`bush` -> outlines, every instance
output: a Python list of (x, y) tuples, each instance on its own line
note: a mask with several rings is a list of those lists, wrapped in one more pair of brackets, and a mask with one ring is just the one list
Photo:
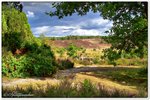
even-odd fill
[(57, 62), (60, 70), (61, 69), (66, 69), (73, 68), (74, 67), (74, 63), (72, 62), (70, 62), (72, 61), (68, 59), (64, 60), (58, 59)]
[(67, 50), (67, 54), (69, 57), (76, 58), (77, 56), (77, 51), (82, 49), (80, 48), (75, 45), (71, 43), (66, 49)]
[(93, 59), (93, 63), (96, 64), (100, 63), (100, 59), (97, 57)]
[(16, 55), (16, 56), (11, 53), (11, 52), (8, 54), (3, 55), (2, 64), (2, 74), (5, 76), (13, 77), (17, 77), (34, 76), (50, 76), (55, 73), (57, 69), (57, 65), (55, 61), (55, 59), (53, 53), (50, 48), (51, 47), (45, 46), (47, 45), (42, 45), (42, 46), (35, 48), (37, 49), (33, 52), (31, 52), (31, 51), (21, 56), (22, 55)]
[(31, 76), (49, 76), (55, 73), (57, 69), (55, 59), (53, 53), (50, 49), (51, 48), (45, 45), (40, 46), (42, 47), (38, 47), (36, 51), (32, 52), (27, 55), (28, 63), (28, 64), (27, 68), (26, 68)]
[(129, 66), (132, 65), (137, 66), (141, 66), (145, 65), (145, 64), (147, 60), (145, 59), (135, 58), (129, 59), (123, 58), (121, 58), (115, 61), (117, 65), (125, 65)]
[(80, 62), (80, 64), (87, 65), (91, 65), (92, 63), (92, 62), (88, 60), (84, 60)]
[(97, 92), (96, 86), (93, 85), (90, 80), (85, 79), (84, 82), (83, 82), (80, 90), (81, 90), (80, 96), (85, 97), (91, 97), (94, 95), (92, 94), (97, 95), (98, 95), (98, 90)]
[(24, 57), (16, 58), (16, 57), (11, 54), (13, 53), (9, 53), (7, 56), (3, 55), (2, 60), (2, 75), (10, 77), (23, 77), (27, 75), (25, 75), (25, 71), (26, 59)]
[(62, 48), (61, 48), (57, 50), (57, 53), (59, 53), (60, 57), (63, 57), (63, 53), (64, 54), (66, 49)]
[[(50, 47), (41, 42), (41, 40), (35, 38), (32, 33), (30, 29), (30, 25), (28, 23), (26, 15), (24, 12), (21, 12), (17, 10), (13, 7), (9, 7), (4, 5), (2, 5), (2, 27), (3, 25), (2, 32), (2, 46), (7, 48), (7, 50), (3, 50), (2, 65), (2, 71), (3, 75), (8, 76), (14, 77), (31, 76), (47, 76), (51, 75), (57, 71), (55, 59), (53, 52), (52, 52)], [(29, 51), (22, 54), (24, 55), (15, 55), (16, 50), (24, 50)], [(10, 53), (7, 55), (8, 50)]]

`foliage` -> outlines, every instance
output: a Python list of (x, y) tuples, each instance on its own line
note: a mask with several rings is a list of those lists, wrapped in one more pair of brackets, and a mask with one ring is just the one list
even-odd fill
[(72, 62), (70, 62), (72, 61), (68, 59), (64, 60), (58, 59), (57, 62), (59, 69), (66, 69), (73, 68), (74, 67), (74, 63)]
[(136, 58), (128, 59), (124, 58), (120, 58), (120, 59), (115, 60), (116, 64), (119, 65), (133, 66), (141, 66), (146, 65), (144, 64), (148, 61), (145, 59)]
[(28, 71), (31, 76), (49, 76), (55, 73), (56, 71), (57, 70), (54, 56), (50, 49), (51, 48), (45, 45), (40, 46), (42, 47), (35, 48), (37, 49), (33, 52), (27, 54), (29, 55), (26, 56), (28, 60), (28, 66), (26, 66), (26, 70)]
[(73, 44), (71, 44), (65, 49), (67, 50), (67, 54), (69, 57), (76, 58), (77, 56), (77, 51), (81, 49), (80, 48)]
[[(109, 33), (110, 37), (110, 38), (109, 42), (112, 43), (112, 47), (106, 52), (104, 53), (108, 53), (107, 55), (112, 54), (109, 52), (114, 52), (114, 50), (118, 50), (120, 52), (114, 53), (117, 54), (117, 55), (121, 53), (123, 49), (124, 51), (128, 53), (133, 49), (136, 49), (135, 52), (137, 54), (142, 58), (145, 52), (144, 49), (145, 47), (147, 53), (148, 41), (148, 3), (146, 2), (58, 2), (52, 4), (55, 9), (56, 7), (56, 10), (55, 11), (51, 11), (48, 13), (47, 14), (51, 16), (58, 16), (58, 18), (62, 18), (66, 16), (70, 16), (74, 13), (76, 13), (79, 15), (85, 15), (90, 11), (95, 12), (93, 13), (99, 12), (101, 16), (105, 19), (108, 19), (113, 22), (113, 26), (112, 27), (107, 33)], [(111, 59), (114, 57), (110, 57)]]
[(95, 64), (98, 64), (100, 61), (101, 60), (97, 57), (96, 56), (93, 60), (94, 65)]
[(26, 13), (20, 12), (14, 8), (10, 8), (4, 5), (2, 7), (2, 16), (3, 16), (2, 20), (2, 24), (3, 28), (2, 29), (2, 46), (9, 47), (7, 48), (13, 52), (17, 49), (22, 48), (24, 47), (26, 42), (28, 41), (32, 41), (34, 39), (28, 23), (27, 18), (25, 14)]
[(3, 55), (2, 60), (2, 75), (9, 77), (24, 77), (24, 76), (28, 74), (25, 72), (25, 65), (27, 64), (26, 59), (27, 58), (23, 57), (18, 58), (13, 56), (11, 52), (8, 52), (7, 55)]
[[(77, 36), (71, 35), (70, 36), (58, 37), (48, 37), (48, 39), (53, 40), (72, 40), (85, 39), (96, 39), (94, 38), (99, 39), (99, 38), (102, 39), (106, 39), (110, 37), (106, 36), (81, 36), (75, 35)], [(105, 43), (104, 40), (100, 42), (104, 43), (103, 42)]]
[[(24, 12), (21, 12), (17, 10), (13, 7), (9, 7), (9, 5), (5, 4), (3, 4), (2, 9), (2, 27), (3, 25), (2, 32), (2, 48), (3, 52), (2, 63), (2, 72), (3, 76), (14, 77), (18, 77), (37, 76), (49, 76), (55, 73), (57, 69), (55, 58), (53, 52), (52, 52), (50, 47), (48, 46), (42, 41), (41, 40), (34, 37), (33, 36), (28, 23), (26, 15)], [(26, 52), (22, 54), (16, 54), (14, 53), (18, 50), (22, 51), (20, 50), (22, 49), (26, 50)]]
[(65, 54), (66, 49), (64, 48), (59, 48), (61, 49), (57, 50), (57, 53), (61, 54), (60, 55), (60, 57), (63, 57), (64, 52)]
[(118, 70), (105, 72), (95, 72), (91, 75), (95, 75), (95, 76), (103, 78), (103, 77), (106, 78), (107, 78), (113, 81), (119, 82), (119, 83), (128, 85), (132, 85), (143, 88), (147, 88), (147, 84), (148, 86), (147, 81), (148, 77), (147, 76), (148, 73), (144, 73), (149, 70), (145, 69), (147, 68), (129, 68), (123, 69), (122, 67), (122, 70)]
[(2, 5), (5, 6), (15, 8), (15, 9), (20, 11), (21, 12), (22, 12), (23, 6), (20, 2), (2, 2)]
[(37, 49), (33, 51), (35, 52), (29, 52), (22, 56), (18, 55), (19, 56), (13, 56), (13, 55), (10, 51), (10, 54), (6, 53), (8, 54), (3, 55), (2, 62), (2, 73), (4, 76), (13, 77), (18, 77), (35, 76), (50, 76), (56, 72), (57, 68), (54, 56), (50, 49), (51, 48), (45, 45), (42, 45), (42, 46), (35, 48)]

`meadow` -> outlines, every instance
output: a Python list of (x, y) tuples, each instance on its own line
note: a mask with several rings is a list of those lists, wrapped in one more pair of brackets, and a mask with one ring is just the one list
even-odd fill
[[(2, 2), (2, 62), (1, 66), (2, 68), (2, 97), (5, 98), (25, 98), (25, 97), (29, 98), (44, 97), (48, 98), (61, 97), (75, 97), (82, 98), (86, 97), (89, 98), (93, 97), (97, 98), (104, 97), (123, 98), (121, 97), (132, 98), (138, 98), (136, 97), (144, 98), (148, 97), (148, 53), (147, 26), (147, 18), (145, 13), (140, 15), (145, 7), (145, 3), (135, 3), (134, 6), (131, 2), (129, 6), (127, 6), (126, 3), (121, 4), (121, 3), (116, 4), (108, 3), (66, 3), (58, 3), (54, 3), (53, 6), (57, 8), (55, 13), (48, 14), (49, 16), (53, 16), (57, 15), (57, 17), (62, 18), (67, 15), (72, 15), (75, 9), (78, 13), (79, 9), (83, 9), (83, 12), (79, 12), (79, 15), (85, 14), (89, 11), (90, 7), (94, 13), (101, 7), (101, 13), (105, 19), (111, 19), (115, 22), (111, 29), (116, 33), (105, 36), (78, 36), (51, 37), (46, 36), (42, 33), (40, 33), (39, 37), (34, 36), (31, 30), (30, 25), (28, 22), (28, 17), (22, 9), (22, 5), (18, 2)], [(134, 8), (133, 13), (135, 17), (131, 14), (129, 14), (125, 11), (122, 17), (122, 13), (118, 12), (116, 5), (120, 7)], [(59, 11), (63, 11), (65, 7), (71, 7), (69, 12), (65, 11), (60, 13)], [(71, 8), (73, 7), (69, 4), (73, 5), (78, 5), (77, 8)], [(121, 15), (114, 15), (115, 14), (121, 14), (122, 18), (121, 19), (117, 18)], [(110, 9), (112, 13), (105, 13)], [(122, 24), (123, 20), (126, 25)], [(80, 8), (81, 5), (86, 5), (84, 6)], [(136, 11), (136, 4), (138, 8), (139, 7)], [(116, 17), (112, 17), (113, 15), (118, 16)], [(120, 20), (121, 23), (117, 21)]]
[[(57, 44), (57, 40), (52, 40), (45, 37), (40, 39), (46, 44), (50, 45), (51, 49), (54, 53), (55, 58), (59, 65), (59, 70), (57, 69), (56, 73), (49, 77), (48, 76), (44, 77), (27, 77), (23, 80), (20, 78), (13, 78), (11, 79), (4, 77), (3, 80), (5, 84), (3, 87), (3, 97), (147, 97), (147, 79), (147, 67), (143, 66), (147, 64), (146, 59), (134, 58), (121, 58), (116, 60), (116, 67), (108, 61), (101, 58), (103, 55), (103, 50), (110, 48), (110, 45), (106, 43), (101, 45), (100, 39), (89, 39), (67, 40), (59, 40), (60, 44), (64, 43), (66, 45), (61, 45)], [(93, 45), (100, 45), (92, 48), (87, 42)], [(85, 42), (79, 42), (83, 40)], [(20, 79), (21, 83), (18, 82)]]

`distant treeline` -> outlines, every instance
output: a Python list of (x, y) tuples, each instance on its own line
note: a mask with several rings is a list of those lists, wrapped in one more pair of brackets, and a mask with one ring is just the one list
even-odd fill
[(84, 39), (91, 39), (96, 38), (107, 39), (109, 37), (107, 36), (77, 36), (69, 35), (71, 36), (59, 37), (47, 37), (48, 39), (53, 40), (71, 40)]

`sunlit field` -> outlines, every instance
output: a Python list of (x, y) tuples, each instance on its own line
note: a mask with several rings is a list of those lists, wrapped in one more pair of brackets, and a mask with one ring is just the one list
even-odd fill
[(125, 3), (113, 2), (71, 2), (69, 3), (65, 2), (48, 3), (36, 2), (38, 3), (30, 2), (6, 2), (2, 2), (2, 35), (2, 65), (1, 63), (2, 71), (2, 98), (71, 98), (73, 97), (82, 98), (148, 98), (148, 39), (147, 41), (148, 34), (148, 22), (147, 18), (148, 14), (147, 10), (148, 4), (147, 2), (129, 2)]

